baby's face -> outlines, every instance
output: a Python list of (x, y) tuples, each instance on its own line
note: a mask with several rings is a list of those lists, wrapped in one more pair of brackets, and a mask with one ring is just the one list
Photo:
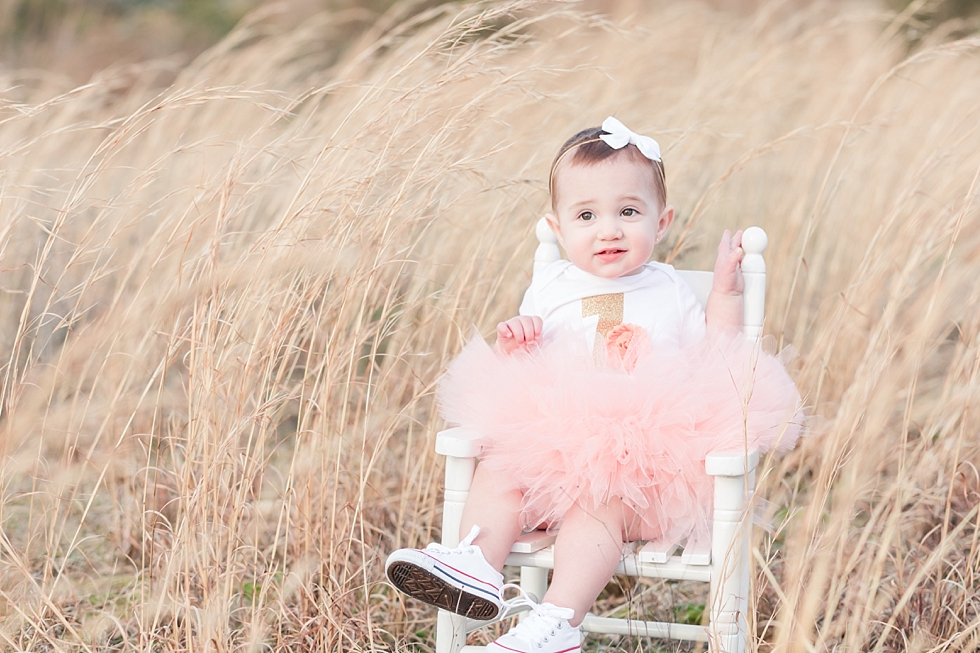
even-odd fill
[(573, 264), (585, 271), (604, 278), (614, 278), (637, 273), (649, 259), (657, 242), (662, 238), (673, 219), (673, 207), (662, 207), (655, 191), (653, 166), (635, 161), (631, 157), (620, 154), (591, 165), (568, 163), (557, 169), (554, 182), (556, 216), (548, 215), (548, 221)]

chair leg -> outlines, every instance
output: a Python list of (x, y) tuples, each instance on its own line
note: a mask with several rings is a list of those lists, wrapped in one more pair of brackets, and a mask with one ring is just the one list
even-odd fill
[[(446, 456), (445, 495), (442, 529), (442, 544), (453, 548), (459, 544), (459, 531), (463, 509), (475, 470), (476, 459), (451, 456)], [(438, 616), (436, 634), (436, 653), (457, 653), (466, 643), (466, 618), (440, 609)]]
[(475, 471), (476, 459), (446, 456), (445, 487), (442, 528), (442, 544), (453, 548), (459, 544), (459, 532), (463, 510)]
[(436, 638), (436, 653), (458, 653), (466, 643), (466, 618), (444, 610), (439, 610), (437, 623)]
[(540, 603), (543, 599), (548, 587), (548, 569), (544, 568), (530, 567), (521, 567), (520, 576), (520, 584), (522, 589), (533, 597), (535, 601)]
[(744, 476), (715, 476), (715, 484), (712, 544), (712, 568), (709, 607), (711, 649), (716, 653), (744, 653), (747, 647), (748, 630), (747, 617), (749, 585), (749, 566), (750, 522), (745, 513), (745, 509), (754, 477), (752, 472), (748, 478)]

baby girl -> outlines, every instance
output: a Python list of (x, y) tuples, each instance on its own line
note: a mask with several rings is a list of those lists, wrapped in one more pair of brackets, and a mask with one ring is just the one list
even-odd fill
[(514, 542), (527, 529), (556, 528), (553, 580), (546, 594), (525, 619), (488, 647), (497, 652), (571, 653), (582, 646), (579, 624), (615, 571), (627, 542), (638, 540), (682, 541), (708, 532), (711, 484), (704, 471), (705, 456), (713, 450), (791, 448), (799, 435), (797, 390), (778, 360), (752, 348), (738, 332), (742, 323), (741, 232), (725, 232), (718, 248), (712, 288), (705, 310), (670, 265), (648, 261), (674, 220), (674, 208), (667, 203), (664, 169), (657, 141), (634, 133), (611, 116), (599, 127), (583, 130), (564, 143), (553, 163), (550, 178), (552, 212), (546, 219), (569, 257), (537, 272), (516, 316), (498, 324), (494, 351), (478, 338), (463, 348), (439, 386), (442, 416), (479, 434), (484, 448), (463, 513), (459, 548), (400, 549), (389, 556), (385, 569), (391, 584), (414, 598), (477, 619), (493, 619), (504, 606), (502, 568)]

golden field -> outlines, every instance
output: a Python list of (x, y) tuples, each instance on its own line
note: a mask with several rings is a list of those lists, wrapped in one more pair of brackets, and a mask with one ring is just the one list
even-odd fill
[[(439, 419), (432, 394), (440, 372), (475, 326), (485, 335), (515, 311), (530, 275), (534, 221), (546, 209), (548, 164), (565, 137), (612, 114), (661, 142), (677, 220), (659, 257), (684, 267), (707, 267), (722, 229), (760, 225), (770, 234), (767, 332), (799, 352), (792, 372), (818, 420), (796, 451), (763, 464), (760, 486), (774, 530), (757, 536), (753, 619), (759, 651), (974, 651), (980, 648), (980, 339), (980, 32), (962, 20), (923, 30), (913, 9), (898, 14), (877, 3), (765, 4), (735, 11), (691, 3), (633, 3), (599, 16), (574, 3), (521, 1), (395, 8), (379, 16), (348, 8), (289, 21), (290, 5), (268, 5), (248, 15), (225, 39), (177, 71), (167, 62), (113, 67), (75, 88), (34, 70), (3, 70), (0, 103), (0, 524), (0, 648), (9, 651), (266, 651), (431, 650), (434, 611), (399, 597), (383, 583), (382, 561), (395, 546), (420, 546), (438, 536), (442, 463), (432, 450)], [(635, 613), (698, 613), (684, 586), (611, 584), (597, 611), (626, 596)], [(592, 650), (677, 650), (678, 644), (593, 638)]]

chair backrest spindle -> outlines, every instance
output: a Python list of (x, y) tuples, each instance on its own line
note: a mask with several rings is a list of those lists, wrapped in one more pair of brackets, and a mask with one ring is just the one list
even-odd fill
[(541, 270), (551, 263), (561, 258), (557, 237), (548, 224), (546, 219), (542, 217), (536, 224), (535, 233), (539, 244), (535, 251), (534, 259), (533, 274), (537, 274)]
[(743, 332), (747, 340), (753, 343), (757, 342), (762, 335), (766, 288), (766, 265), (762, 255), (768, 244), (768, 237), (763, 229), (754, 226), (748, 228), (743, 232), (742, 241), (743, 254), (742, 269), (744, 279), (743, 302)]

